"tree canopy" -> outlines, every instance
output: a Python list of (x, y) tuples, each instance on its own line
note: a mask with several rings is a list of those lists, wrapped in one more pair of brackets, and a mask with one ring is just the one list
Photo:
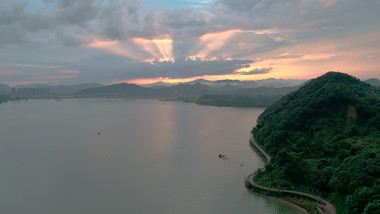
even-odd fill
[(312, 191), (321, 194), (333, 200), (341, 213), (371, 213), (379, 207), (380, 191), (380, 89), (372, 86), (346, 74), (335, 72), (329, 72), (324, 75), (311, 81), (296, 91), (285, 96), (268, 108), (259, 116), (257, 125), (252, 131), (256, 139), (273, 157), (272, 161), (266, 166), (266, 170), (258, 174), (257, 179), (264, 184)]

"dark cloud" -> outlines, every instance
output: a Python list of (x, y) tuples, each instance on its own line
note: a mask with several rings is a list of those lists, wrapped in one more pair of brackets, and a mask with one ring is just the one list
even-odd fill
[[(45, 9), (27, 10), (28, 1), (20, 0), (0, 2), (0, 26), (4, 28), (8, 27), (12, 30), (26, 35), (15, 37), (20, 39), (27, 38), (29, 32), (43, 31), (54, 35), (57, 30), (60, 34), (66, 28), (70, 31), (74, 28), (79, 28), (89, 36), (107, 39), (127, 40), (132, 37), (138, 37), (151, 38), (169, 35), (175, 40), (182, 41), (191, 40), (209, 32), (215, 32), (233, 29), (254, 30), (272, 29), (274, 28), (301, 31), (328, 27), (332, 28), (364, 23), (378, 26), (378, 9), (380, 5), (379, 1), (373, 0), (364, 1), (320, 0), (311, 1), (289, 0), (217, 0), (214, 5), (207, 9), (183, 8), (159, 11), (147, 10), (140, 1), (134, 0), (117, 1), (73, 0), (46, 0), (42, 1), (52, 9)], [(9, 43), (9, 39), (3, 39), (0, 43)], [(63, 39), (67, 36), (57, 36), (56, 39)], [(69, 44), (66, 40), (62, 44)], [(21, 29), (15, 31), (16, 27)]]
[(87, 79), (91, 79), (98, 82), (103, 79), (115, 80), (120, 79), (152, 78), (160, 77), (179, 78), (186, 78), (207, 75), (214, 75), (233, 74), (235, 70), (242, 68), (253, 62), (252, 60), (231, 60), (227, 61), (223, 60), (217, 61), (184, 60), (173, 62), (161, 62), (155, 61), (154, 64), (143, 62), (137, 62), (134, 60), (120, 56), (108, 54), (103, 54), (101, 55), (96, 55), (86, 59), (81, 60), (73, 65), (71, 67), (79, 68), (80, 72), (79, 78), (84, 80)]
[(102, 35), (111, 39), (126, 40), (127, 36), (139, 32), (142, 20), (140, 12), (141, 11), (139, 6), (138, 1), (133, 1), (121, 2), (113, 1), (108, 5), (104, 6), (101, 10), (98, 18), (96, 21)]
[(93, 40), (92, 39), (91, 35), (84, 29), (80, 27), (76, 26), (68, 26), (57, 29), (55, 32), (56, 37), (60, 40), (63, 45), (68, 46), (79, 46), (83, 44), (89, 43)]
[(55, 15), (57, 22), (61, 22), (64, 24), (84, 26), (88, 24), (88, 22), (94, 20), (98, 14), (99, 6), (95, 4), (93, 0), (82, 0), (78, 1), (74, 0), (58, 0), (58, 7), (56, 12)]
[[(376, 59), (378, 49), (373, 50), (380, 38), (374, 39), (380, 28), (379, 15), (380, 1), (375, 0), (216, 0), (210, 7), (194, 8), (180, 8), (157, 10), (147, 7), (142, 0), (42, 0), (39, 7), (30, 7), (33, 1), (21, 0), (0, 1), (0, 63), (5, 60), (27, 61), (31, 58), (43, 61), (51, 58), (55, 54), (62, 58), (60, 63), (67, 68), (81, 70), (77, 80), (87, 82), (91, 80), (101, 82), (116, 79), (149, 78), (158, 77), (185, 78), (194, 76), (231, 74), (253, 61), (240, 59), (283, 59), (287, 58), (298, 59), (317, 48), (324, 51), (337, 50), (335, 46), (340, 45), (339, 51), (351, 53), (361, 51), (362, 47), (369, 51), (363, 59)], [(153, 48), (134, 43), (134, 37), (149, 39), (164, 39), (171, 38), (173, 42), (173, 54), (176, 62), (156, 62), (152, 64), (140, 61), (156, 57), (156, 51), (150, 51), (143, 48)], [(215, 41), (222, 43), (209, 48), (207, 42), (201, 41), (201, 35), (229, 30), (239, 29), (236, 33), (225, 39), (215, 37)], [(88, 44), (96, 40), (119, 40), (119, 49), (108, 49), (84, 48)], [(209, 58), (218, 57), (218, 61), (194, 61), (184, 60), (189, 56), (203, 51)], [(271, 68), (251, 71), (242, 75), (272, 72)], [(357, 42), (361, 38), (372, 38), (369, 45)], [(102, 54), (108, 51), (120, 55)], [(75, 57), (78, 50), (85, 52)], [(298, 53), (295, 48), (304, 45)], [(325, 43), (325, 41), (333, 41), (334, 45)], [(335, 47), (324, 49), (323, 45)], [(316, 44), (321, 46), (307, 46), (310, 44)], [(222, 60), (230, 57), (235, 60)], [(316, 51), (315, 56), (321, 55)], [(74, 63), (74, 59), (79, 59)]]
[(213, 31), (213, 27), (208, 24), (209, 14), (207, 14), (203, 11), (199, 11), (194, 9), (188, 8), (181, 8), (176, 10), (168, 10), (161, 13), (159, 17), (159, 22), (164, 28), (168, 29), (172, 36), (176, 39), (182, 40), (191, 37), (198, 37), (208, 32)]
[(20, 44), (24, 43), (27, 39), (25, 31), (23, 31), (17, 24), (13, 24), (5, 27), (4, 26), (0, 26), (0, 47), (4, 46), (8, 46), (10, 44)]
[(55, 80), (75, 78), (77, 74), (75, 70), (71, 70), (67, 68), (59, 66), (51, 65), (23, 64), (0, 64), (0, 70), (1, 80), (5, 82), (12, 82), (16, 83), (29, 82), (54, 82)]
[[(301, 30), (332, 26), (346, 26), (355, 27), (352, 23), (358, 23), (363, 21), (367, 21), (366, 25), (370, 23), (374, 24), (378, 23), (378, 13), (376, 12), (380, 6), (380, 2), (375, 0), (364, 1), (354, 0), (311, 0), (307, 1), (295, 0), (237, 0), (217, 0), (215, 4), (215, 12), (226, 10), (236, 15), (239, 14), (243, 14), (244, 16), (248, 16), (251, 23), (250, 26), (256, 29), (260, 27), (260, 23), (262, 28), (274, 28), (297, 29)], [(245, 19), (236, 19), (243, 23)], [(242, 17), (241, 15), (237, 17)]]

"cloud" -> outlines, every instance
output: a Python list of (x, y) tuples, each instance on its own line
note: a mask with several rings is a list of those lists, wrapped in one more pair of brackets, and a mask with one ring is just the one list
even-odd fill
[(6, 82), (9, 84), (31, 83), (41, 82), (46, 83), (53, 83), (62, 80), (76, 78), (80, 72), (78, 70), (66, 68), (67, 67), (59, 65), (33, 64), (14, 64), (6, 63), (4, 64), (0, 64), (0, 73), (2, 82)]
[(210, 53), (220, 50), (226, 43), (229, 38), (230, 38), (240, 30), (231, 30), (227, 31), (214, 33), (209, 33), (201, 36), (199, 39), (198, 43), (194, 46), (192, 51), (190, 52), (190, 56), (206, 57), (210, 56)]
[(255, 67), (253, 68), (249, 66), (245, 67), (241, 69), (235, 71), (234, 74), (239, 75), (247, 75), (264, 74), (269, 73), (269, 72), (274, 69), (270, 67), (262, 68), (255, 68)]
[(71, 0), (58, 0), (57, 3), (57, 9), (55, 17), (57, 21), (62, 22), (62, 24), (85, 26), (88, 24), (87, 22), (95, 19), (99, 11), (99, 5), (96, 5), (94, 1), (92, 0), (83, 0), (79, 1)]
[(99, 33), (106, 38), (120, 40), (124, 40), (131, 36), (136, 36), (140, 31), (142, 22), (141, 11), (139, 7), (139, 1), (130, 1), (124, 2), (112, 1), (107, 5), (102, 7), (100, 11), (98, 19), (96, 21), (98, 26), (100, 30)]
[(78, 79), (85, 80), (98, 81), (102, 79), (114, 80), (121, 79), (129, 79), (152, 78), (161, 77), (174, 78), (187, 78), (208, 75), (214, 75), (233, 74), (234, 71), (246, 66), (253, 62), (252, 60), (230, 60), (228, 61), (224, 60), (212, 61), (190, 60), (186, 60), (171, 62), (164, 62), (156, 61), (153, 63), (136, 61), (132, 59), (110, 54), (104, 54), (100, 55), (94, 55), (89, 58), (81, 60), (71, 66), (74, 67), (79, 68), (80, 72)]
[[(118, 79), (167, 77), (172, 78), (183, 78), (207, 75), (215, 76), (228, 74), (245, 76), (267, 74), (287, 76), (293, 68), (293, 73), (314, 75), (307, 66), (312, 65), (323, 72), (330, 70), (357, 69), (364, 73), (379, 68), (376, 64), (380, 40), (379, 34), (380, 24), (378, 16), (380, 2), (375, 0), (362, 1), (358, 0), (217, 0), (214, 1), (191, 0), (187, 3), (189, 7), (176, 7), (156, 9), (148, 5), (149, 1), (135, 0), (15, 0), (0, 2), (0, 63), (35, 65), (54, 63), (62, 67), (61, 70), (76, 70), (81, 72), (75, 77), (66, 79), (71, 81), (100, 82)], [(43, 72), (31, 67), (3, 68), (0, 78), (13, 71), (17, 74), (22, 71), (25, 75), (14, 75), (13, 79), (30, 77), (35, 81)], [(201, 4), (205, 6), (194, 8), (194, 4)], [(238, 71), (247, 67), (251, 70)], [(185, 0), (180, 5), (186, 4)]]
[(64, 26), (66, 27), (58, 28), (55, 32), (56, 38), (59, 39), (62, 44), (66, 46), (80, 46), (80, 45), (89, 43), (92, 39), (91, 40), (91, 35), (84, 29), (78, 26)]

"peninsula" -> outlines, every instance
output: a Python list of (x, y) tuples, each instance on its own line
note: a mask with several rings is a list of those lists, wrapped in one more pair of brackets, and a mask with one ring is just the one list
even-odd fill
[(301, 192), (308, 192), (326, 198), (334, 203), (337, 213), (362, 213), (366, 214), (375, 213), (380, 209), (380, 155), (380, 88), (372, 86), (346, 74), (335, 72), (329, 72), (324, 75), (311, 81), (296, 91), (285, 96), (268, 108), (259, 116), (257, 125), (253, 128), (252, 133), (260, 146), (271, 156), (271, 161), (265, 166), (265, 170), (259, 170), (254, 177), (255, 182), (263, 186), (279, 189), (289, 189)]

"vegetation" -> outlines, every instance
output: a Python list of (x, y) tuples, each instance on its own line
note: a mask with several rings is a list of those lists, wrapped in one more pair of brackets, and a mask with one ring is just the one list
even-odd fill
[(10, 100), (10, 96), (8, 95), (6, 95), (0, 94), (0, 103), (2, 103), (6, 102)]
[[(242, 107), (266, 107), (279, 100), (282, 96), (299, 88), (298, 86), (277, 88), (269, 87), (241, 88), (245, 85), (239, 86), (234, 86), (227, 84), (223, 86), (210, 86), (199, 83), (191, 84), (181, 84), (168, 87), (164, 86), (158, 87), (144, 87), (133, 84), (122, 83), (108, 86), (85, 89), (73, 94), (74, 96), (81, 97), (98, 97), (121, 98), (150, 98), (159, 99), (163, 101), (173, 101), (196, 102), (197, 104), (204, 105)], [(224, 82), (231, 83), (227, 80), (222, 81), (216, 81), (219, 82)]]
[(265, 95), (249, 96), (244, 95), (224, 94), (219, 94), (215, 95), (204, 95), (196, 100), (196, 103), (202, 105), (224, 106), (235, 107), (266, 107), (272, 104), (276, 101), (278, 101), (281, 97), (281, 95), (263, 96)]
[(288, 188), (317, 193), (326, 197), (333, 201), (339, 213), (377, 213), (380, 205), (380, 88), (372, 86), (346, 74), (334, 72), (329, 72), (324, 75), (311, 81), (295, 92), (287, 95), (267, 109), (258, 119), (257, 125), (252, 131), (258, 141), (273, 157), (271, 162), (266, 165), (266, 170), (259, 172), (255, 180), (267, 185)]
[(195, 102), (200, 105), (224, 106), (233, 107), (267, 107), (271, 105), (275, 102), (281, 99), (281, 97), (285, 95), (298, 89), (300, 86), (295, 86), (291, 87), (280, 87), (282, 88), (268, 87), (245, 88), (223, 91), (218, 93), (214, 93), (210, 92), (198, 98)]

